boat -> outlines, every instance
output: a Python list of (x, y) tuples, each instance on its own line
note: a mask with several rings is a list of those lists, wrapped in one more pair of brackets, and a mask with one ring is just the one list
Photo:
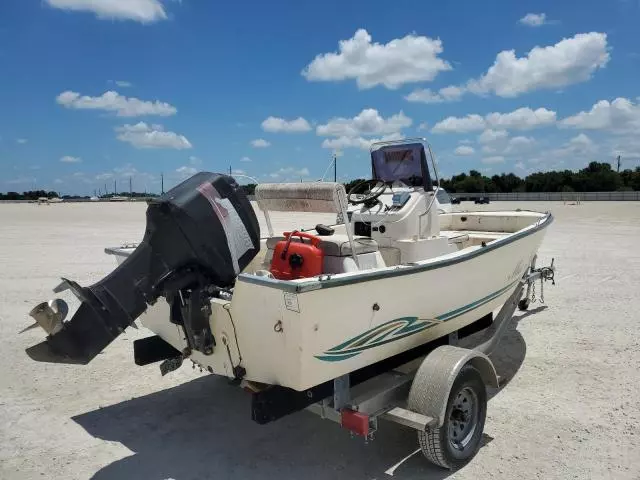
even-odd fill
[[(209, 372), (229, 378), (255, 392), (251, 416), (262, 424), (316, 403), (339, 392), (338, 379), (355, 384), (395, 368), (492, 324), (494, 311), (508, 303), (527, 308), (529, 295), (519, 298), (534, 269), (537, 252), (553, 219), (551, 213), (520, 210), (439, 213), (437, 206), (438, 179), (437, 162), (424, 138), (375, 143), (371, 149), (372, 178), (346, 192), (343, 184), (324, 182), (259, 184), (255, 191), (257, 207), (265, 216), (267, 233), (261, 236), (257, 217), (246, 196), (230, 176), (200, 172), (149, 204), (145, 237), (140, 244), (106, 248), (119, 265), (111, 274), (88, 288), (66, 279), (54, 291), (71, 290), (82, 302), (70, 321), (43, 302), (31, 314), (50, 336), (26, 351), (36, 361), (86, 364), (137, 319), (155, 335), (134, 343), (135, 361), (139, 366), (159, 361), (164, 375), (188, 359)], [(335, 212), (344, 222), (282, 232), (273, 229), (270, 212)], [(493, 367), (477, 367), (490, 382)], [(481, 353), (472, 355), (480, 361), (489, 362)], [(462, 368), (456, 359), (454, 374)]]

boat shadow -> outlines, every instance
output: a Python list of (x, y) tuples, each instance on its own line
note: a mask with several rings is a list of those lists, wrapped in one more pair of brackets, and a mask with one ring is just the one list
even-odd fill
[[(135, 454), (107, 465), (94, 475), (95, 480), (120, 479), (154, 479), (195, 480), (229, 478), (286, 478), (311, 480), (329, 477), (363, 479), (387, 477), (384, 472), (417, 449), (416, 434), (408, 428), (381, 421), (375, 440), (367, 444), (359, 437), (353, 438), (338, 425), (307, 412), (300, 412), (267, 425), (257, 425), (250, 419), (250, 395), (219, 377), (206, 376), (169, 389), (75, 416), (73, 420), (94, 437), (123, 444)], [(517, 322), (540, 309), (535, 309), (515, 318), (493, 358), (501, 380), (501, 389), (514, 376), (522, 364), (526, 351), (524, 339), (517, 330)], [(401, 479), (446, 479), (452, 472), (432, 466), (418, 454), (412, 457), (395, 470), (394, 476)], [(486, 434), (483, 445), (493, 439)], [(498, 394), (499, 388), (489, 395)]]
[[(488, 388), (489, 399), (495, 397), (501, 390), (505, 388), (516, 375), (523, 363), (526, 355), (526, 344), (524, 338), (517, 329), (519, 323), (528, 317), (537, 313), (544, 311), (547, 307), (545, 304), (540, 306), (513, 316), (510, 324), (495, 350), (490, 356), (499, 378), (499, 388)], [(486, 341), (491, 334), (490, 328), (485, 332), (480, 332), (467, 338), (460, 342), (460, 346), (468, 348), (472, 348)]]

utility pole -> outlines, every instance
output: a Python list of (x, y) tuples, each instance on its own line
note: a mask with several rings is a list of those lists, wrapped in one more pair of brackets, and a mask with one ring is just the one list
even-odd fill
[(229, 176), (233, 175), (232, 174), (232, 168), (230, 164), (229, 169)]
[(130, 193), (130, 197), (132, 194), (132, 178), (130, 175), (129, 181)]
[(337, 158), (342, 156), (343, 154), (341, 150), (337, 149), (335, 151), (334, 149), (332, 156), (333, 160), (334, 174), (334, 182), (338, 183), (337, 182)]
[(117, 195), (117, 180), (114, 179), (114, 195)]
[(105, 182), (105, 195), (108, 195), (107, 185)]
[(619, 173), (621, 165), (621, 155), (618, 155), (617, 158), (617, 172)]
[(164, 180), (163, 173), (161, 173), (161, 194), (164, 194)]

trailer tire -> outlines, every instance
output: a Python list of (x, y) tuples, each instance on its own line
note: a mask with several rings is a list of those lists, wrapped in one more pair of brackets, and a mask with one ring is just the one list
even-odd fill
[[(418, 432), (418, 441), (422, 452), (429, 461), (439, 466), (453, 470), (461, 467), (470, 461), (475, 455), (479, 449), (482, 438), (487, 409), (487, 396), (485, 384), (479, 371), (468, 363), (461, 369), (452, 386), (447, 403), (444, 422), (442, 426)], [(415, 405), (430, 401), (423, 394), (422, 398), (414, 398), (409, 401)], [(458, 441), (455, 437), (459, 434), (465, 435)], [(421, 394), (412, 390), (412, 394)]]

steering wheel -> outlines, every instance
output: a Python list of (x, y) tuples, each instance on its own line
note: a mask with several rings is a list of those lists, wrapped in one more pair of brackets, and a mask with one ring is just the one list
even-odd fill
[(365, 180), (353, 186), (349, 191), (347, 199), (349, 203), (353, 205), (366, 204), (370, 204), (386, 191), (388, 185), (384, 182), (379, 180)]

